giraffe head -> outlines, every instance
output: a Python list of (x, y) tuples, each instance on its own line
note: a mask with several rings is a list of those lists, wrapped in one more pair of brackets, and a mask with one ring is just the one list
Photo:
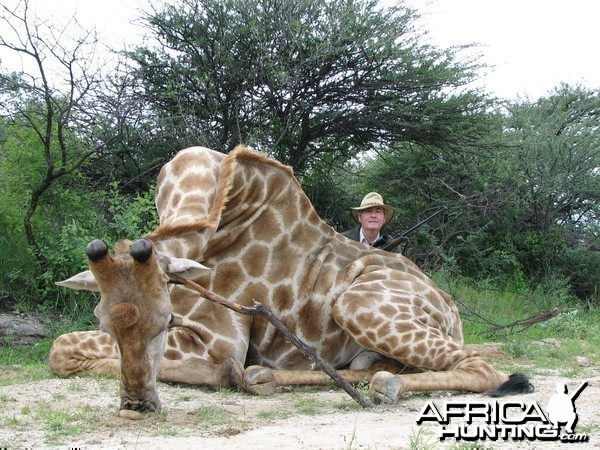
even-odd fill
[(172, 317), (172, 309), (168, 285), (169, 279), (165, 272), (175, 273), (192, 278), (208, 268), (194, 261), (168, 257), (157, 252), (152, 242), (146, 239), (141, 239), (134, 242), (124, 240), (116, 242), (114, 256), (109, 253), (107, 245), (103, 241), (95, 240), (89, 243), (86, 248), (90, 269), (56, 284), (75, 289), (82, 289), (100, 292), (100, 301), (94, 312), (100, 323), (101, 328), (112, 336), (118, 344), (121, 357), (121, 395), (120, 416), (133, 419), (143, 417), (142, 413), (158, 410), (161, 406), (156, 387), (158, 368), (163, 355), (168, 328)]

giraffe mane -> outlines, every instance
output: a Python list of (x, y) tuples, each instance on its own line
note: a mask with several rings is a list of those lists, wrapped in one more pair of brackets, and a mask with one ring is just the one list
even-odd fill
[(227, 156), (230, 157), (234, 157), (241, 161), (261, 164), (270, 166), (286, 172), (289, 176), (293, 176), (293, 172), (292, 168), (270, 158), (264, 153), (255, 151), (248, 147), (239, 145)]
[(233, 182), (233, 176), (238, 162), (244, 162), (254, 164), (261, 164), (268, 165), (286, 172), (293, 177), (293, 172), (291, 168), (269, 158), (264, 154), (253, 150), (248, 147), (242, 145), (238, 145), (224, 158), (219, 167), (219, 172), (218, 179), (214, 201), (207, 218), (195, 222), (183, 223), (174, 223), (167, 222), (159, 226), (153, 231), (147, 234), (147, 238), (154, 241), (197, 232), (207, 229), (211, 229), (215, 230), (218, 226), (222, 213), (228, 200)]

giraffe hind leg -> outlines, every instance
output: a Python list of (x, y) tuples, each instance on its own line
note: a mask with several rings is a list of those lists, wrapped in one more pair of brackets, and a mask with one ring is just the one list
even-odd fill
[(492, 396), (502, 396), (516, 394), (532, 393), (534, 389), (526, 376), (522, 374), (506, 375), (493, 369), (489, 362), (479, 355), (471, 355), (456, 366), (446, 371), (435, 372), (431, 371), (420, 374), (396, 375), (382, 371), (373, 376), (369, 391), (369, 396), (374, 403), (393, 404), (398, 402), (402, 393), (408, 392), (432, 390), (456, 390), (485, 393)]

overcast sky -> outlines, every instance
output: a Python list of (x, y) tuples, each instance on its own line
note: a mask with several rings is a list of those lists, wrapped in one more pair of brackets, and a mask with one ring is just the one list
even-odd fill
[[(596, 0), (406, 0), (406, 4), (415, 8), (422, 14), (422, 26), (429, 31), (430, 43), (443, 47), (452, 45), (473, 43), (479, 45), (478, 52), (483, 56), (481, 61), (491, 66), (490, 70), (482, 74), (480, 82), (487, 92), (502, 98), (514, 99), (518, 96), (527, 96), (531, 101), (547, 93), (562, 81), (572, 85), (581, 84), (596, 89), (600, 88), (600, 60), (598, 56), (600, 40), (598, 25), (600, 18), (600, 1)], [(137, 16), (137, 8), (146, 6), (148, 2), (143, 0), (29, 0), (34, 12), (41, 16), (58, 13), (64, 20), (76, 12), (79, 21), (89, 26), (95, 25), (106, 44), (121, 48), (124, 43), (130, 43), (139, 38), (140, 29), (128, 23)], [(8, 5), (16, 0), (2, 0)]]
[(494, 67), (481, 80), (488, 91), (500, 97), (514, 99), (518, 95), (535, 100), (563, 82), (573, 85), (582, 84), (591, 88), (600, 88), (600, 61), (599, 57), (600, 35), (598, 25), (600, 18), (600, 1), (595, 0), (407, 0), (408, 4), (420, 11), (425, 28), (429, 30), (432, 42), (443, 47), (456, 44), (477, 43), (484, 63)]

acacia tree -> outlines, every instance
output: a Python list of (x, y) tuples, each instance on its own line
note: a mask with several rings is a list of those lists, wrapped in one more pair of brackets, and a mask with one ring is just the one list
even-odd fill
[[(31, 130), (23, 134), (12, 132), (12, 142), (4, 141), (3, 146), (4, 153), (21, 152), (31, 161), (35, 161), (35, 171), (18, 188), (28, 191), (28, 199), (23, 221), (23, 226), (29, 244), (43, 269), (48, 264), (37, 236), (34, 218), (42, 206), (51, 206), (52, 198), (49, 194), (56, 185), (85, 164), (92, 156), (97, 155), (114, 139), (116, 126), (105, 123), (114, 120), (108, 115), (103, 115), (100, 107), (105, 77), (92, 62), (97, 42), (95, 34), (81, 28), (73, 18), (63, 27), (42, 20), (31, 13), (28, 0), (22, 0), (13, 8), (4, 5), (0, 7), (0, 25), (3, 30), (0, 40), (0, 47), (22, 61), (24, 69), (19, 73), (0, 73), (1, 114), (4, 119), (5, 128)], [(24, 136), (21, 142), (14, 142), (19, 136)], [(18, 166), (12, 166), (11, 171), (20, 170)], [(37, 224), (43, 224), (46, 220), (40, 220)]]
[(518, 175), (522, 184), (522, 189), (519, 198), (519, 216), (515, 218), (522, 225), (514, 246), (519, 250), (519, 259), (528, 274), (538, 279), (556, 273), (568, 279), (575, 290), (583, 297), (597, 297), (600, 284), (596, 275), (600, 269), (600, 227), (600, 129), (598, 125), (600, 118), (600, 94), (598, 90), (561, 85), (548, 95), (533, 103), (522, 101), (513, 102), (508, 105), (509, 114), (506, 123), (506, 132), (510, 136), (513, 150), (507, 159), (511, 166), (511, 172)]
[(563, 85), (554, 90), (549, 96), (541, 98), (534, 103), (519, 101), (509, 103), (506, 131), (512, 138), (515, 151), (512, 159), (516, 173), (520, 174), (526, 188), (523, 197), (527, 212), (523, 218), (533, 232), (548, 237), (552, 229), (558, 226), (564, 229), (566, 233), (574, 233), (573, 242), (582, 240), (588, 244), (598, 240), (598, 229), (600, 198), (600, 130), (598, 126), (600, 118), (600, 91)]
[(368, 162), (362, 172), (362, 192), (377, 188), (397, 209), (398, 232), (444, 203), (450, 207), (443, 220), (424, 227), (409, 248), (409, 255), (423, 266), (439, 264), (441, 255), (458, 270), (469, 276), (515, 282), (552, 282), (566, 285), (582, 298), (598, 301), (600, 258), (599, 246), (600, 176), (600, 137), (598, 125), (600, 110), (598, 90), (563, 85), (536, 101), (521, 100), (505, 103), (503, 113), (490, 113), (490, 134), (475, 145), (462, 147), (461, 151), (445, 152), (431, 147), (401, 144), (392, 154)]
[(469, 141), (481, 133), (485, 100), (475, 92), (456, 89), (470, 82), (478, 67), (474, 61), (457, 61), (458, 48), (443, 51), (421, 43), (422, 34), (415, 30), (416, 12), (401, 5), (385, 9), (372, 0), (284, 0), (275, 2), (264, 0), (180, 0), (148, 15), (145, 20), (159, 43), (130, 53), (136, 74), (144, 88), (144, 101), (160, 112), (163, 122), (171, 124), (173, 136), (183, 136), (225, 152), (240, 142), (251, 144), (291, 166), (301, 175), (320, 169), (321, 163), (342, 162), (365, 150), (382, 149), (398, 141), (446, 147)]

